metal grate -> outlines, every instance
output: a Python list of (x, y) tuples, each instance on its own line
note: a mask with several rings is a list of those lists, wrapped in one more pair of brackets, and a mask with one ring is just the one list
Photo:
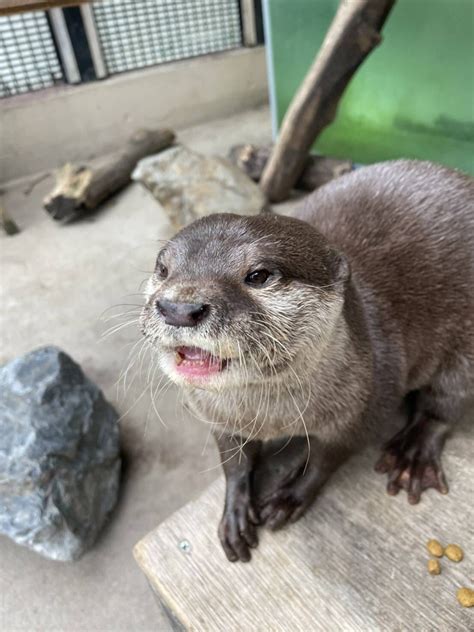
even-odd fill
[(4, 97), (41, 89), (52, 86), (63, 80), (63, 75), (45, 12), (32, 12), (8, 17), (0, 17), (0, 97)]
[(126, 71), (156, 64), (225, 50), (241, 46), (242, 42), (239, 4), (238, 0), (109, 0), (93, 4), (93, 9), (105, 60), (110, 74)]

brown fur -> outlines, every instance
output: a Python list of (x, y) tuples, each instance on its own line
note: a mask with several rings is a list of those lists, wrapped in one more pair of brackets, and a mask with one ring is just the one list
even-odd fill
[(375, 358), (374, 387), (380, 394), (380, 400), (399, 400), (411, 391), (422, 389), (443, 412), (443, 416), (453, 422), (458, 419), (469, 396), (474, 392), (474, 181), (469, 177), (434, 164), (414, 161), (397, 161), (384, 163), (361, 169), (332, 182), (310, 196), (297, 215), (317, 228), (348, 257), (352, 271), (352, 278), (361, 298), (370, 332), (371, 345)]
[[(275, 528), (302, 515), (323, 483), (342, 460), (388, 422), (403, 403), (411, 407), (407, 427), (394, 437), (377, 468), (389, 474), (388, 493), (406, 488), (410, 502), (418, 502), (421, 491), (429, 486), (447, 492), (440, 456), (446, 431), (460, 418), (474, 390), (474, 180), (452, 170), (426, 162), (396, 161), (370, 166), (340, 177), (314, 192), (291, 218), (277, 216), (243, 217), (221, 214), (199, 220), (179, 233), (159, 254), (159, 262), (170, 270), (165, 280), (155, 273), (150, 280), (142, 321), (144, 335), (157, 347), (163, 371), (186, 389), (188, 401), (200, 417), (213, 421), (227, 479), (226, 503), (219, 534), (229, 560), (250, 560), (249, 547), (256, 545), (256, 511), (251, 482), (252, 472), (257, 466), (262, 440), (305, 435), (308, 448), (301, 451), (301, 464), (291, 466), (279, 488), (260, 507), (260, 519)], [(174, 370), (173, 350), (179, 345), (198, 346), (230, 361), (223, 372), (206, 383), (189, 385)], [(157, 299), (210, 305), (207, 319), (194, 328), (171, 327), (155, 312)], [(250, 270), (263, 266), (273, 273), (265, 287), (256, 289), (244, 284)]]

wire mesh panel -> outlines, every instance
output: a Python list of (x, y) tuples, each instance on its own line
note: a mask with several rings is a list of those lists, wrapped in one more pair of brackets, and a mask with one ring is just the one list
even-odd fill
[(239, 47), (242, 43), (239, 4), (239, 0), (107, 0), (93, 4), (93, 8), (102, 47), (109, 73), (112, 74), (160, 63)]
[(0, 98), (52, 86), (62, 81), (63, 75), (45, 12), (32, 12), (0, 18)]

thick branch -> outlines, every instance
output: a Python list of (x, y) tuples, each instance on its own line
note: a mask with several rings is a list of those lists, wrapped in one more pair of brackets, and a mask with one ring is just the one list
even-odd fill
[(341, 0), (339, 8), (313, 64), (293, 100), (284, 118), (278, 140), (262, 175), (261, 186), (270, 201), (280, 201), (286, 198), (302, 173), (309, 150), (315, 139), (324, 128), (334, 119), (339, 101), (350, 79), (367, 56), (381, 41), (380, 31), (396, 0)]

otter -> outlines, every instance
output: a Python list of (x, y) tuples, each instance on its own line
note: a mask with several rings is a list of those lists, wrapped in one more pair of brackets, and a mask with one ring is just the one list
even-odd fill
[[(329, 476), (405, 403), (407, 424), (385, 444), (375, 470), (388, 475), (387, 490), (391, 495), (405, 489), (410, 503), (417, 503), (424, 489), (449, 490), (440, 459), (446, 436), (463, 414), (474, 388), (474, 180), (465, 174), (428, 162), (400, 160), (363, 167), (336, 179), (314, 191), (290, 217), (271, 214), (247, 217), (224, 213), (206, 217), (182, 229), (158, 254), (155, 271), (149, 280), (141, 320), (142, 332), (158, 352), (160, 366), (166, 375), (185, 390), (187, 403), (199, 416), (212, 424), (226, 479), (226, 496), (218, 534), (229, 561), (248, 561), (257, 542), (257, 525), (264, 524), (275, 530), (302, 517)], [(252, 476), (270, 440), (288, 442), (295, 437), (302, 438), (278, 487), (256, 502)]]

